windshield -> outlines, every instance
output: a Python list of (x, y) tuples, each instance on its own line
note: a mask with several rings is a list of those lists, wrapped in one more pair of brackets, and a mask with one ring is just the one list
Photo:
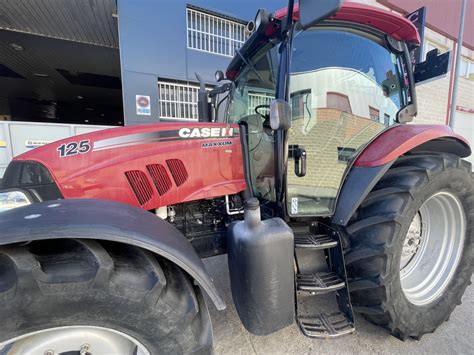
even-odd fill
[(254, 196), (267, 200), (274, 201), (275, 197), (274, 186), (274, 132), (269, 125), (268, 108), (275, 94), (278, 66), (278, 47), (270, 43), (258, 52), (246, 65), (240, 74), (230, 94), (230, 99), (226, 114), (226, 122), (233, 123), (242, 123), (247, 125), (247, 142), (249, 150), (249, 177), (253, 190)]
[[(396, 123), (397, 112), (406, 104), (405, 78), (400, 58), (386, 47), (382, 38), (354, 29), (329, 25), (295, 33), (293, 39), (289, 80), (289, 101), (291, 106), (292, 126), (288, 131), (287, 195), (288, 211), (290, 216), (304, 216), (329, 215), (333, 213), (336, 201), (346, 170), (356, 156), (366, 145), (386, 128)], [(225, 118), (225, 122), (247, 124), (247, 140), (249, 151), (250, 180), (255, 197), (275, 202), (274, 181), (274, 133), (269, 124), (269, 105), (275, 94), (279, 61), (278, 46), (269, 43), (248, 61), (242, 58), (245, 65), (231, 90)], [(300, 172), (301, 163), (299, 158), (304, 151), (306, 166), (304, 175)]]
[[(260, 105), (269, 105), (275, 94), (276, 81), (278, 68), (278, 52), (277, 47), (270, 43), (257, 53), (248, 63), (240, 74), (231, 93), (228, 107), (226, 115), (226, 122), (233, 123), (239, 123), (242, 119), (248, 120), (248, 116), (256, 114), (255, 108)], [(266, 112), (264, 108), (258, 112)]]

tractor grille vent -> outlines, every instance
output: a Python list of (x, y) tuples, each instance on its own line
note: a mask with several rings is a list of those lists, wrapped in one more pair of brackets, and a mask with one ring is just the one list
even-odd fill
[(166, 160), (167, 165), (171, 172), (173, 178), (175, 182), (178, 187), (184, 183), (188, 178), (188, 174), (184, 165), (182, 161), (178, 159), (168, 159), (170, 160)]
[(172, 185), (171, 180), (164, 166), (160, 164), (150, 164), (152, 165), (147, 165), (147, 169), (158, 192), (161, 196), (170, 190)]
[(152, 187), (146, 175), (143, 171), (139, 170), (125, 171), (125, 175), (138, 201), (140, 205), (144, 205), (147, 202), (152, 198), (153, 192)]

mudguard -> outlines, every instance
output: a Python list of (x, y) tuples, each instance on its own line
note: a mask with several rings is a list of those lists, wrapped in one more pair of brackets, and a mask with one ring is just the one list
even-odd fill
[(187, 272), (210, 297), (219, 311), (226, 308), (225, 304), (208, 274), (201, 260), (191, 245), (181, 233), (170, 224), (150, 213), (135, 207), (125, 204), (102, 200), (84, 199), (72, 199), (43, 202), (0, 213), (0, 245), (22, 242), (50, 239), (70, 239), (75, 238), (114, 241), (137, 246), (146, 249), (163, 257), (173, 262)]
[(463, 158), (471, 155), (471, 149), (466, 139), (455, 133), (450, 127), (441, 125), (398, 125), (388, 129), (371, 142), (358, 156), (345, 178), (337, 203), (335, 213), (332, 217), (332, 222), (339, 225), (345, 226), (361, 203), (398, 157), (408, 152), (421, 151), (442, 152), (454, 154)]
[(354, 166), (359, 167), (372, 167), (381, 166), (392, 162), (402, 155), (412, 150), (416, 150), (445, 152), (455, 154), (463, 158), (471, 155), (471, 150), (468, 141), (463, 137), (455, 133), (449, 126), (441, 125), (398, 125), (388, 129), (371, 142), (361, 153), (354, 162)]

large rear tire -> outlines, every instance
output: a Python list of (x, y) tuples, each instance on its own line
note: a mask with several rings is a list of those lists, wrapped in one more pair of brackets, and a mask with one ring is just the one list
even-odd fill
[(400, 157), (377, 184), (358, 209), (345, 230), (345, 255), (351, 298), (355, 310), (372, 322), (388, 329), (392, 334), (401, 339), (412, 337), (419, 339), (423, 334), (434, 332), (437, 327), (450, 316), (456, 306), (461, 303), (461, 298), (470, 280), (473, 268), (474, 208), (474, 183), (470, 164), (451, 154), (417, 153)]
[(201, 292), (181, 269), (172, 263), (138, 247), (117, 243), (88, 240), (49, 240), (20, 245), (4, 246), (0, 248), (0, 319), (4, 320), (0, 326), (0, 354), (103, 354), (112, 353), (117, 355), (148, 354), (212, 353), (212, 332), (209, 314)]

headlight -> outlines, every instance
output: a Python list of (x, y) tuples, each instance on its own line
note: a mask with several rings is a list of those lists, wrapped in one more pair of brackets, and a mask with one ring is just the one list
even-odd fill
[(0, 192), (0, 212), (4, 212), (4, 211), (24, 206), (29, 205), (32, 203), (30, 199), (26, 193), (21, 191), (15, 190), (6, 191)]

